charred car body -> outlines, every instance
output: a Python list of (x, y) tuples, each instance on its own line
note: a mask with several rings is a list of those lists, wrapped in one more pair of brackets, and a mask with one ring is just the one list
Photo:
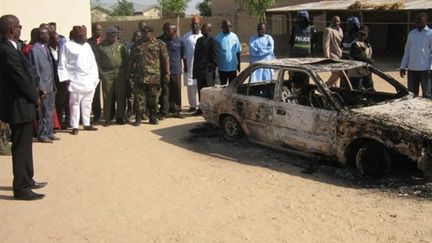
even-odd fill
[[(363, 174), (374, 175), (386, 173), (391, 167), (393, 156), (402, 156), (410, 159), (427, 177), (431, 178), (432, 148), (432, 101), (414, 96), (401, 84), (380, 70), (363, 62), (312, 58), (301, 59), (280, 59), (252, 64), (227, 86), (216, 86), (201, 90), (201, 101), (200, 106), (207, 121), (222, 128), (225, 140), (235, 141), (242, 132), (250, 139), (260, 144), (304, 155), (316, 155), (334, 159), (343, 164), (354, 164)], [(350, 72), (358, 72), (368, 70), (374, 88), (353, 88), (349, 80)], [(342, 85), (336, 87), (328, 87), (322, 79), (331, 72), (339, 74)]]

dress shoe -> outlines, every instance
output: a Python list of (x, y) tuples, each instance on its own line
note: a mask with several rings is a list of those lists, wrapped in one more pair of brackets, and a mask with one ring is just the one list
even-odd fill
[(199, 116), (203, 114), (201, 109), (197, 109), (196, 112), (195, 112), (191, 115), (195, 116)]
[(49, 139), (53, 141), (57, 141), (61, 139), (60, 138), (53, 135), (54, 136), (49, 137)]
[[(157, 117), (158, 119), (162, 121), (163, 120), (165, 120), (167, 116), (166, 115), (165, 113), (159, 113)], [(151, 122), (152, 116), (151, 118), (150, 116), (150, 124)]]
[(175, 113), (171, 116), (174, 118), (184, 119), (185, 117), (178, 112)]
[(45, 143), (53, 143), (53, 141), (51, 139), (47, 138), (40, 138), (39, 137), (38, 142)]
[(138, 127), (139, 126), (141, 125), (142, 119), (142, 115), (140, 114), (136, 114), (135, 119), (134, 126)]
[(83, 126), (83, 129), (87, 131), (95, 131), (99, 130), (95, 127), (91, 125), (87, 126)]
[(156, 116), (150, 116), (149, 121), (150, 124), (157, 125), (159, 124), (159, 122)]
[(29, 191), (21, 192), (15, 192), (14, 194), (14, 198), (17, 200), (25, 200), (29, 201), (34, 200), (39, 200), (43, 198), (44, 198), (45, 195), (43, 194), (39, 194), (34, 192), (30, 190)]
[(44, 187), (49, 183), (45, 182), (35, 182), (31, 185), (31, 189), (39, 189)]
[(108, 127), (111, 126), (112, 122), (111, 124), (111, 121), (108, 121), (103, 124), (104, 127)]
[(195, 107), (191, 107), (186, 111), (191, 113), (196, 111), (196, 108)]
[(76, 128), (73, 128), (71, 134), (74, 135), (78, 135), (78, 131), (80, 131)]
[(121, 125), (125, 125), (125, 123), (126, 123), (124, 119), (116, 119), (116, 124)]

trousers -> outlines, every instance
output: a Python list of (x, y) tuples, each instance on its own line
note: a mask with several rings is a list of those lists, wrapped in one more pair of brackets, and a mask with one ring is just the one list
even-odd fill
[(431, 96), (431, 88), (429, 77), (429, 71), (412, 71), (408, 70), (408, 76), (407, 74), (408, 82), (408, 89), (416, 95), (420, 94), (419, 93), (419, 85), (421, 85), (422, 93), (422, 97), (426, 98), (430, 98)]
[(41, 105), (41, 114), (42, 116), (39, 122), (39, 128), (38, 135), (39, 139), (47, 139), (53, 137), (53, 118), (55, 110), (55, 93), (48, 93), (46, 97), (42, 100)]
[(110, 121), (112, 114), (115, 110), (116, 118), (119, 119), (124, 119), (125, 117), (126, 100), (127, 90), (127, 84), (125, 79), (124, 74), (120, 69), (116, 68), (116, 69), (110, 71), (106, 71), (101, 73), (100, 77), (102, 81), (103, 105), (103, 111), (105, 121)]
[(34, 173), (33, 160), (32, 148), (33, 126), (31, 121), (27, 123), (19, 124), (10, 124), (11, 131), (12, 149), (13, 177), (13, 187), (14, 193), (21, 192), (29, 191), (33, 180)]
[(70, 92), (69, 104), (70, 108), (70, 124), (72, 128), (77, 128), (79, 127), (79, 123), (80, 117), (81, 115), (82, 121), (84, 126), (89, 126), (90, 124), (90, 118), (92, 107), (92, 102), (94, 94), (94, 89), (93, 91), (80, 93), (74, 92)]

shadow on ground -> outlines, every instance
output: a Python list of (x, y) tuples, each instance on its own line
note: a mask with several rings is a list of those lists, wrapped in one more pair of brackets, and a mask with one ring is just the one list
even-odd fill
[[(187, 124), (155, 130), (152, 132), (162, 137), (162, 141), (199, 153), (231, 161), (235, 163), (264, 167), (273, 170), (284, 173), (339, 186), (354, 188), (366, 188), (394, 194), (400, 197), (412, 197), (432, 199), (432, 183), (425, 182), (415, 169), (403, 166), (399, 162), (391, 174), (382, 178), (369, 178), (365, 177), (352, 168), (342, 167), (335, 161), (320, 161), (301, 158), (251, 143), (245, 138), (233, 143), (227, 142), (222, 139), (220, 129), (214, 127), (207, 123), (200, 122), (198, 123)], [(182, 134), (176, 136), (172, 134)]]

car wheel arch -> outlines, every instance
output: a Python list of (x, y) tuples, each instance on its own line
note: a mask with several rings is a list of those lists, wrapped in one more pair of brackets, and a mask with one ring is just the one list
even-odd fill
[(344, 159), (346, 164), (349, 165), (353, 165), (349, 163), (353, 161), (353, 156), (355, 156), (355, 152), (358, 150), (361, 145), (372, 142), (379, 143), (385, 146), (383, 142), (381, 140), (374, 137), (366, 136), (361, 136), (357, 137), (354, 137), (343, 150), (344, 152)]
[[(345, 150), (345, 158), (347, 166), (356, 167), (363, 175), (381, 176), (387, 173), (390, 169), (392, 165), (390, 157), (390, 150), (383, 142), (378, 139), (371, 138), (367, 137), (360, 137), (355, 139), (349, 144)], [(371, 164), (369, 160), (365, 160), (365, 156), (370, 159), (370, 154), (372, 153), (376, 155), (371, 157), (379, 157), (379, 160), (371, 160), (377, 162)], [(373, 168), (371, 173), (371, 168)]]

